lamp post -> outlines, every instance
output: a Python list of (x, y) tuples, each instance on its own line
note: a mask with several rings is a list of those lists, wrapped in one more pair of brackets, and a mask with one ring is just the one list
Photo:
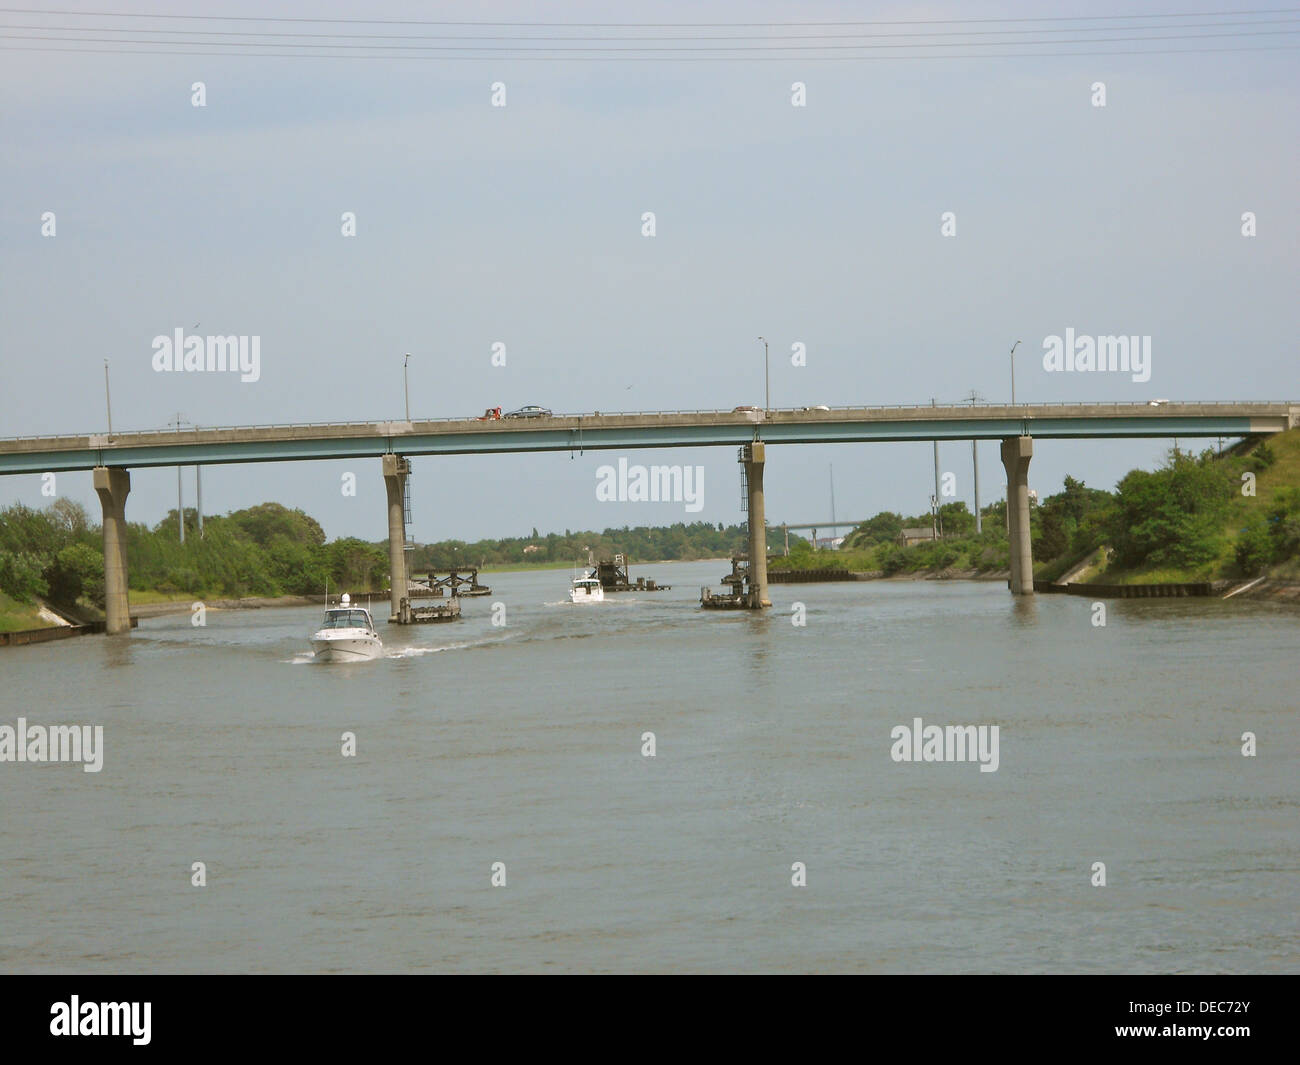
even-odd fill
[(1018, 339), (1013, 346), (1010, 353), (1011, 371), (1011, 400), (1013, 407), (1016, 403), (1015, 396), (1014, 363), (1014, 352), (1021, 342)]
[(765, 355), (765, 405), (764, 409), (765, 413), (770, 412), (770, 367), (768, 343), (766, 339), (760, 336), (756, 339), (764, 343)]
[(105, 392), (108, 423), (108, 438), (111, 443), (112, 437), (111, 408), (111, 399), (109, 381), (109, 364), (107, 359), (104, 359)]
[(410, 423), (409, 400), (409, 377), (407, 368), (411, 357), (411, 353), (405, 353), (404, 370), (405, 409), (406, 421)]

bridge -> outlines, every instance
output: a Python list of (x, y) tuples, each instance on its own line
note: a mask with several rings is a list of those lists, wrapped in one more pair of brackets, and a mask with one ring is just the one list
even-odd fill
[(0, 475), (91, 470), (103, 512), (107, 632), (129, 632), (124, 509), (132, 468), (274, 461), (381, 458), (387, 496), (393, 611), (406, 584), (404, 502), (410, 456), (739, 445), (746, 476), (751, 568), (751, 608), (768, 607), (763, 476), (766, 444), (882, 442), (998, 439), (1007, 473), (1012, 594), (1033, 594), (1027, 474), (1035, 439), (1261, 437), (1300, 425), (1300, 404), (1286, 402), (1127, 403), (850, 407), (843, 408), (569, 414), (532, 419), (453, 419), (235, 426), (0, 439)]

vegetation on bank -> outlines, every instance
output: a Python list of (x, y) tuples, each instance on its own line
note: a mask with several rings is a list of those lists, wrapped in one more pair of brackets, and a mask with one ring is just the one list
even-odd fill
[[(1300, 578), (1300, 430), (1290, 430), (1242, 455), (1171, 450), (1158, 470), (1131, 470), (1111, 492), (1087, 487), (1082, 481), (1066, 476), (1063, 491), (1031, 505), (1030, 520), (1036, 580), (1056, 580), (1077, 569), (1080, 579), (1110, 583), (1158, 583), (1250, 578), (1265, 575), (1289, 579)], [(941, 507), (944, 539), (903, 547), (898, 538), (903, 527), (930, 527), (930, 514), (908, 517), (884, 511), (851, 532), (840, 551), (814, 551), (805, 541), (771, 564), (774, 569), (834, 568), (895, 574), (957, 572), (979, 574), (1005, 570), (1010, 565), (1003, 501), (982, 509), (983, 533), (974, 534), (974, 517), (961, 502)]]
[[(769, 565), (770, 570), (832, 569), (879, 573), (891, 576), (952, 570), (980, 574), (1005, 570), (1009, 564), (1009, 549), (1005, 526), (1005, 507), (1001, 502), (982, 508), (982, 533), (975, 534), (975, 518), (964, 502), (953, 502), (939, 508), (945, 538), (904, 547), (898, 539), (903, 528), (931, 528), (931, 515), (906, 517), (892, 512), (881, 512), (847, 536), (839, 550), (815, 550), (808, 541), (791, 537), (790, 555), (774, 558)], [(777, 547), (772, 541), (769, 531), (769, 547)]]
[[(186, 510), (186, 543), (180, 544), (176, 510), (152, 528), (134, 522), (127, 525), (127, 557), (131, 591), (162, 599), (178, 596), (204, 598), (320, 593), (328, 580), (331, 587), (379, 588), (387, 577), (387, 552), (379, 546), (350, 537), (327, 543), (319, 523), (302, 512), (268, 502), (223, 516), (205, 517), (202, 538), (198, 534), (196, 512)], [(60, 499), (42, 511), (18, 504), (0, 511), (0, 591), (29, 617), (38, 599), (62, 612), (91, 617), (104, 606), (104, 577), (101, 528), (90, 523), (83, 506)]]
[(689, 561), (708, 558), (729, 557), (736, 551), (745, 549), (747, 534), (744, 526), (693, 522), (661, 527), (637, 527), (607, 528), (603, 532), (587, 531), (541, 534), (534, 528), (531, 536), (469, 542), (451, 540), (417, 546), (411, 553), (411, 572), (417, 573), (469, 566), (492, 568), (544, 566), (554, 568), (585, 562), (589, 551), (598, 559), (620, 553), (633, 562), (668, 561)]
[(49, 623), (41, 616), (39, 606), (34, 602), (19, 602), (0, 590), (0, 633), (20, 631), (46, 627)]

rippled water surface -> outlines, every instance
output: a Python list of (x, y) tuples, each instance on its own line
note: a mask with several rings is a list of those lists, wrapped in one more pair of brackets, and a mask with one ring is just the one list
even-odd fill
[[(397, 628), (375, 604), (387, 657), (367, 664), (322, 666), (309, 660), (317, 608), (210, 613), (200, 629), (185, 616), (144, 621), (129, 638), (94, 637), (0, 651), (0, 723), (104, 725), (104, 770), (0, 762), (0, 965), (5, 971), (200, 972), (277, 971), (1295, 971), (1300, 968), (1300, 722), (1300, 613), (1260, 604), (1202, 600), (1109, 602), (1106, 627), (1094, 627), (1087, 599), (1043, 596), (1017, 604), (1001, 584), (920, 582), (774, 586), (770, 615), (701, 612), (697, 592), (728, 568), (719, 562), (633, 568), (674, 588), (570, 607), (565, 572), (491, 575), (492, 597), (468, 600), (460, 623)], [(892, 762), (890, 730), (917, 717), (928, 723), (999, 725), (1000, 767)], [(208, 886), (191, 887), (192, 862), (206, 862)], [(340, 756), (343, 732), (357, 734), (357, 757)], [(1241, 756), (1244, 731), (1258, 736), (1258, 757)], [(806, 864), (807, 888), (791, 886), (793, 862)], [(492, 863), (505, 862), (506, 886), (490, 885)], [(807, 605), (807, 626), (790, 623), (795, 600)], [(1089, 883), (1096, 861), (1106, 863), (1107, 886)], [(645, 731), (655, 733), (656, 757), (641, 756)], [(505, 604), (505, 626), (492, 625), (493, 602)]]

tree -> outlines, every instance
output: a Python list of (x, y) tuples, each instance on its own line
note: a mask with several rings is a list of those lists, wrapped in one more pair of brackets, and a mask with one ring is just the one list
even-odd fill
[(270, 502), (231, 513), (228, 518), (253, 541), (264, 547), (277, 538), (319, 546), (326, 542), (325, 533), (317, 521), (299, 509), (290, 509), (278, 503)]
[(1107, 522), (1108, 539), (1115, 549), (1117, 565), (1127, 568), (1146, 565), (1193, 568), (1215, 559), (1221, 547), (1220, 531), (1232, 497), (1232, 470), (1227, 465), (1215, 462), (1211, 451), (1196, 457), (1173, 451), (1162, 468), (1152, 472), (1135, 470), (1126, 475), (1117, 488), (1116, 505)]
[(47, 594), (48, 588), (42, 573), (44, 567), (39, 557), (28, 552), (15, 552), (0, 547), (0, 591), (20, 602), (30, 602), (34, 596)]
[(1060, 509), (1047, 504), (1043, 508), (1039, 523), (1039, 536), (1032, 548), (1037, 561), (1045, 562), (1055, 559), (1065, 552), (1069, 546), (1070, 540)]
[(59, 552), (54, 563), (46, 569), (44, 576), (48, 586), (48, 596), (53, 603), (72, 606), (84, 594), (93, 601), (102, 606), (104, 595), (104, 561), (101, 553), (84, 544), (71, 544)]
[(941, 524), (945, 538), (959, 538), (973, 534), (974, 528), (974, 516), (967, 507), (964, 501), (954, 501), (941, 506), (939, 511)]
[(51, 517), (53, 523), (67, 535), (71, 537), (78, 537), (86, 533), (89, 527), (89, 521), (85, 509), (81, 504), (65, 498), (60, 498), (50, 505), (46, 511)]
[(843, 545), (850, 548), (867, 547), (881, 543), (891, 543), (897, 539), (905, 523), (901, 515), (891, 512), (880, 512), (851, 532)]

